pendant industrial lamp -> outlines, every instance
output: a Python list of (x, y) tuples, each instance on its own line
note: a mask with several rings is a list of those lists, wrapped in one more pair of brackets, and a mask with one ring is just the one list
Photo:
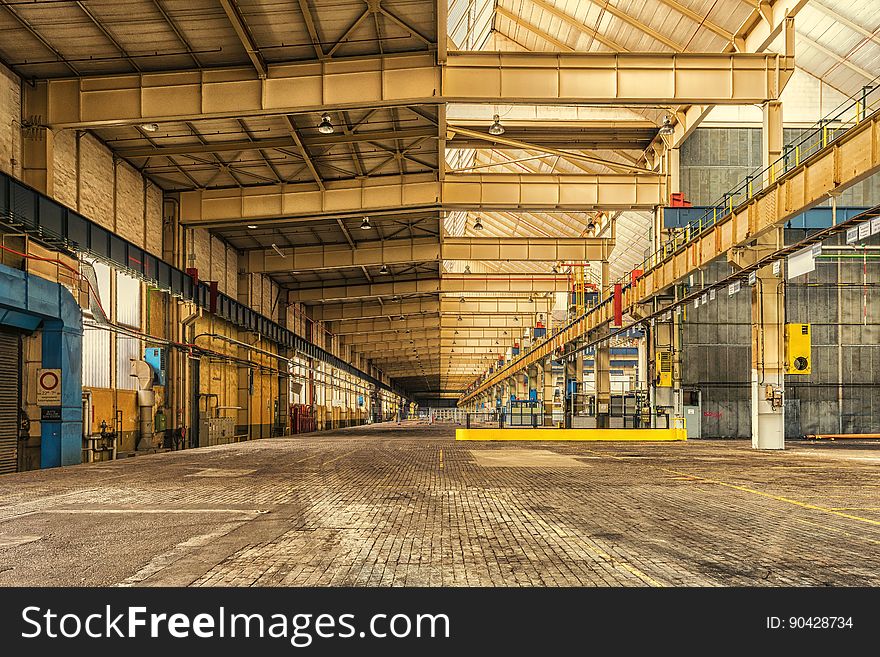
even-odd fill
[(332, 134), (334, 131), (334, 127), (331, 121), (329, 114), (325, 113), (321, 116), (321, 121), (317, 127), (318, 131), (322, 134)]
[(473, 229), (477, 231), (481, 231), (483, 228), (480, 217), (478, 216), (477, 215), (474, 222)]
[(504, 127), (500, 124), (500, 117), (497, 113), (493, 117), (493, 122), (490, 126), (488, 130), (489, 134), (494, 136), (498, 136), (503, 135), (505, 131)]
[(369, 217), (364, 217), (360, 226), (361, 230), (369, 230), (373, 228), (370, 222), (370, 221)]

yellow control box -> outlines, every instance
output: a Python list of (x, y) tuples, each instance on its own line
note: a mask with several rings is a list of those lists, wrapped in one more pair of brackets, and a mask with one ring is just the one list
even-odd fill
[(672, 387), (673, 379), (673, 364), (672, 351), (657, 351), (656, 359), (657, 380), (656, 385), (660, 387)]
[(787, 323), (785, 327), (785, 353), (786, 373), (794, 375), (807, 375), (811, 373), (811, 324)]

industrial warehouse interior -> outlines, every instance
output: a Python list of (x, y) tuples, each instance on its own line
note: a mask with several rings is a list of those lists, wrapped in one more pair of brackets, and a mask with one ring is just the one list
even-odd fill
[(880, 10), (873, 0), (1, 0), (0, 22), (0, 587), (877, 587), (880, 576)]

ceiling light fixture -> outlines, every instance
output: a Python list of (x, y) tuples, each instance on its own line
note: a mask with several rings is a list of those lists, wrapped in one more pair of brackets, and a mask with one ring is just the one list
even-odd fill
[(481, 231), (483, 228), (480, 217), (478, 216), (477, 215), (474, 222), (473, 229), (477, 231)]
[(664, 117), (662, 125), (659, 130), (657, 134), (668, 136), (674, 134), (674, 129), (672, 125), (670, 117), (667, 115)]
[(587, 231), (594, 232), (596, 231), (597, 225), (595, 221), (591, 218), (588, 223), (587, 226)]
[(369, 230), (373, 228), (373, 226), (371, 225), (369, 217), (364, 217), (360, 226), (361, 230)]
[(490, 126), (488, 130), (489, 134), (494, 136), (498, 136), (503, 135), (505, 131), (504, 127), (500, 124), (500, 117), (497, 113), (493, 117), (493, 122)]
[(470, 265), (466, 265), (464, 269), (464, 273), (467, 274), (471, 274), (471, 270), (469, 266)]
[(388, 268), (384, 263), (380, 269), (379, 273), (384, 275), (389, 273), (389, 269)]
[(457, 319), (457, 321), (461, 322), (462, 320), (463, 322), (463, 319), (461, 315), (459, 315)]
[(247, 225), (247, 228), (253, 230), (253, 229), (257, 229), (257, 225), (249, 224), (251, 225)]
[(153, 133), (159, 131), (159, 125), (156, 123), (146, 123), (139, 126), (144, 131)]
[(325, 113), (321, 116), (321, 121), (317, 127), (318, 131), (322, 134), (332, 134), (334, 131), (334, 127), (331, 121), (329, 114)]

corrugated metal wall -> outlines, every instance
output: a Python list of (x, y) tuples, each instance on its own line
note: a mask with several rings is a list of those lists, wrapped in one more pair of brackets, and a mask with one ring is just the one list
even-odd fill
[(136, 390), (138, 386), (135, 378), (131, 376), (131, 360), (142, 360), (143, 356), (141, 352), (141, 342), (139, 339), (130, 337), (123, 335), (117, 335), (117, 378), (116, 389)]
[(0, 474), (17, 472), (18, 452), (19, 413), (20, 403), (19, 397), (20, 391), (20, 338), (18, 334), (0, 331), (0, 370), (3, 374), (0, 378)]
[(90, 387), (109, 388), (111, 383), (110, 378), (110, 346), (111, 332), (106, 330), (85, 326), (83, 334), (82, 355), (82, 378), (84, 387)]
[[(863, 262), (846, 258), (839, 263), (820, 259), (816, 271), (786, 283), (786, 321), (812, 323), (812, 375), (786, 377), (786, 432), (789, 438), (819, 432), (880, 432), (880, 262), (868, 260), (868, 288), (863, 287)], [(751, 290), (745, 286), (734, 298), (720, 292), (715, 301), (695, 309), (690, 305), (682, 330), (683, 357), (682, 385), (702, 390), (704, 437), (749, 437), (751, 433), (750, 394), (751, 343)], [(683, 145), (681, 153), (682, 190), (695, 205), (711, 203), (740, 181), (747, 172), (760, 164), (760, 130), (745, 128), (706, 128), (697, 130)], [(837, 203), (842, 206), (862, 206), (880, 203), (880, 176), (876, 175), (844, 192)], [(718, 260), (705, 271), (706, 281), (713, 281), (730, 272), (728, 264)], [(803, 238), (804, 230), (786, 230), (786, 241), (790, 243)], [(786, 129), (786, 139), (793, 139), (798, 133)]]
[[(699, 128), (685, 141), (680, 150), (680, 176), (681, 190), (694, 205), (710, 205), (721, 199), (724, 193), (738, 186), (747, 175), (762, 167), (762, 149), (761, 130), (757, 128), (719, 128)], [(864, 206), (877, 203), (880, 198), (880, 177), (875, 176), (844, 191), (837, 200), (839, 206)], [(806, 130), (785, 128), (784, 133), (784, 143), (794, 143)]]
[(117, 271), (116, 280), (116, 321), (134, 328), (141, 328), (141, 283), (138, 279)]

